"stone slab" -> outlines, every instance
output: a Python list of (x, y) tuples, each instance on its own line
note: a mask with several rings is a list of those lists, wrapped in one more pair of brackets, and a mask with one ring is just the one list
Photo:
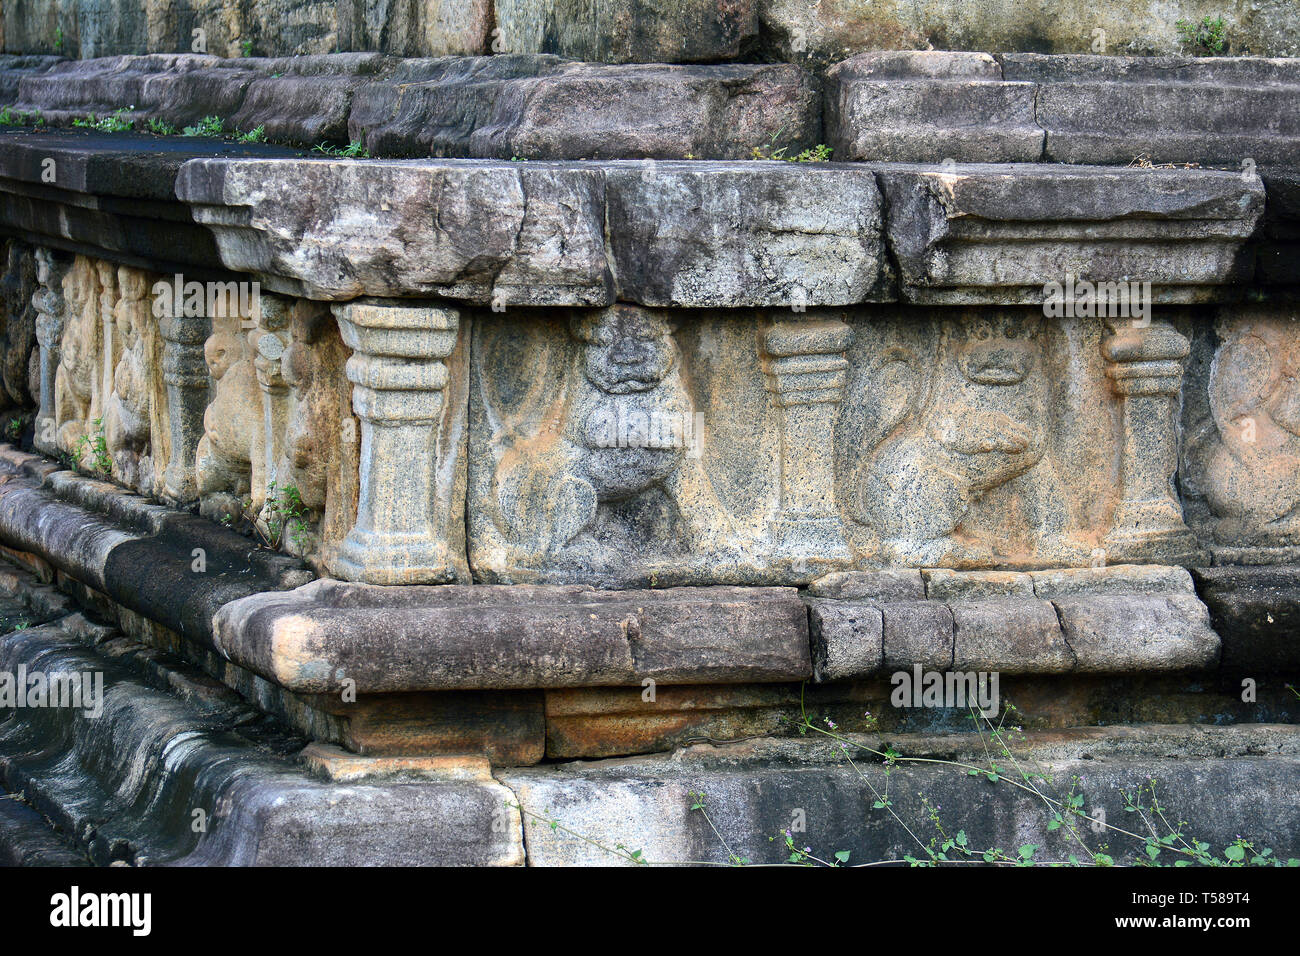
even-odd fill
[(1248, 672), (1300, 668), (1300, 569), (1294, 565), (1274, 566), (1197, 568), (1192, 571), (1198, 593), (1208, 608), (1212, 625), (1223, 641), (1222, 667)]
[(1185, 594), (1159, 595), (1102, 595), (1085, 598), (1058, 598), (1053, 601), (1064, 637), (1077, 660), (1076, 669), (1081, 672), (1123, 673), (1132, 671), (1197, 670), (1213, 668), (1219, 661), (1220, 638), (1210, 626), (1210, 618), (1205, 606), (1196, 596)]
[(664, 684), (801, 680), (810, 674), (806, 611), (794, 588), (673, 588), (661, 590), (604, 592), (577, 586), (502, 586), (488, 585), (387, 588), (322, 580), (288, 594), (255, 596), (223, 606), (215, 621), (218, 650), (230, 659), (293, 690), (315, 693), (335, 692), (348, 677), (360, 693), (430, 690), (638, 685), (647, 679)]

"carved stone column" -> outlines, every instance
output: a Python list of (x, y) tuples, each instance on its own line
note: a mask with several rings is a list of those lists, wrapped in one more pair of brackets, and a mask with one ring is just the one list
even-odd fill
[(442, 583), (456, 579), (456, 571), (434, 510), (439, 450), (439, 433), (449, 372), (445, 361), (456, 348), (460, 317), (457, 310), (397, 301), (364, 299), (332, 307), (345, 343), (355, 351), (345, 369), (353, 388), (353, 408), (361, 420), (360, 485), (356, 521), (343, 543), (337, 568), (343, 578), (375, 584)]
[(52, 250), (37, 246), (35, 253), (38, 287), (32, 298), (32, 303), (36, 312), (35, 331), (39, 349), (40, 390), (39, 407), (34, 434), (34, 443), (36, 448), (49, 454), (58, 454), (57, 425), (55, 414), (55, 381), (60, 359), (60, 351), (66, 304), (61, 284), (70, 265), (57, 260)]
[(781, 415), (780, 505), (768, 522), (777, 557), (825, 563), (849, 561), (851, 556), (834, 498), (833, 432), (838, 407), (843, 398), (847, 375), (845, 352), (851, 339), (851, 329), (840, 320), (776, 321), (766, 331), (764, 342), (768, 389), (773, 393)]
[(275, 481), (280, 487), (285, 483), (276, 472), (283, 450), (283, 439), (286, 433), (289, 408), (289, 387), (282, 373), (281, 359), (290, 341), (290, 324), (293, 310), (297, 305), (294, 299), (263, 293), (260, 297), (260, 314), (257, 318), (257, 328), (249, 333), (250, 342), (253, 346), (255, 371), (261, 391), (264, 416), (266, 482)]
[(1120, 467), (1120, 497), (1105, 544), (1107, 561), (1156, 561), (1176, 563), (1195, 559), (1200, 553), (1194, 536), (1184, 523), (1181, 506), (1171, 484), (1178, 463), (1176, 446), (1178, 401), (1185, 359), (1189, 353), (1189, 341), (1165, 322), (1138, 327), (1122, 320), (1108, 324), (1109, 332), (1101, 341), (1102, 355), (1107, 361), (1106, 373), (1122, 405), (1123, 449)]
[(204, 432), (203, 420), (209, 388), (209, 377), (204, 355), (204, 344), (211, 331), (211, 320), (204, 316), (171, 315), (165, 313), (159, 317), (159, 330), (164, 340), (163, 355), (163, 379), (166, 386), (170, 437), (170, 455), (164, 475), (162, 495), (168, 501), (180, 504), (191, 502), (197, 497), (195, 458), (199, 441)]

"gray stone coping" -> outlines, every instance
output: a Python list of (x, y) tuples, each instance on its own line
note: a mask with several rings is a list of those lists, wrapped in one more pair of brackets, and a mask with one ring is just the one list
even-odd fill
[[(1203, 169), (1149, 169), (1041, 164), (794, 163), (698, 161), (513, 162), (494, 160), (357, 160), (304, 156), (273, 147), (121, 134), (11, 132), (0, 136), (0, 229), (54, 246), (160, 271), (251, 273), (271, 291), (323, 300), (426, 296), (490, 307), (597, 307), (621, 301), (657, 307), (793, 309), (899, 301), (955, 305), (1042, 303), (1047, 285), (1073, 276), (1095, 282), (1149, 282), (1155, 303), (1231, 302), (1262, 286), (1294, 285), (1293, 182), (1275, 177), (1265, 219), (1265, 186), (1259, 176)], [(51, 159), (58, 174), (53, 185), (44, 176)]]
[(1207, 170), (1148, 170), (1044, 165), (898, 166), (748, 162), (505, 163), (461, 160), (357, 161), (198, 159), (182, 167), (176, 192), (214, 233), (226, 267), (257, 275), (273, 290), (327, 300), (360, 296), (432, 295), (494, 307), (606, 305), (616, 300), (682, 308), (835, 306), (897, 300), (957, 304), (1030, 304), (1044, 301), (1046, 285), (1073, 275), (1095, 281), (1150, 281), (1157, 302), (1198, 302), (1237, 298), (1254, 275), (1254, 254), (1248, 243), (1264, 210), (1264, 192), (1258, 178)]

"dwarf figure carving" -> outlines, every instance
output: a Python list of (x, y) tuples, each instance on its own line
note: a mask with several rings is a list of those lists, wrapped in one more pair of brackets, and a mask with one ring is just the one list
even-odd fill
[(518, 437), (502, 456), (495, 475), (494, 496), (502, 529), (525, 561), (570, 560), (592, 568), (608, 560), (626, 562), (628, 554), (717, 552), (732, 547), (733, 531), (703, 469), (694, 435), (694, 416), (670, 322), (658, 314), (640, 307), (616, 306), (570, 322), (569, 331), (576, 342), (562, 393), (549, 405), (532, 433)]
[(199, 440), (196, 456), (196, 475), (200, 496), (219, 496), (217, 511), (236, 507), (230, 496), (251, 498), (251, 513), (256, 514), (265, 499), (264, 427), (261, 394), (250, 348), (236, 327), (218, 330), (206, 340), (204, 352), (212, 383), (212, 399), (204, 413), (204, 436)]
[(1300, 326), (1294, 320), (1251, 314), (1216, 323), (1219, 344), (1210, 368), (1208, 391), (1211, 420), (1194, 431), (1188, 442), (1188, 458), (1212, 514), (1218, 519), (1213, 536), (1224, 544), (1289, 545), (1300, 543)]
[(1065, 506), (1054, 473), (1044, 458), (1047, 445), (1049, 395), (1038, 335), (1042, 319), (1001, 316), (943, 323), (931, 364), (914, 357), (918, 393), (910, 404), (913, 415), (903, 415), (853, 476), (848, 501), (851, 517), (875, 530), (880, 539), (884, 560), (920, 565), (985, 561), (993, 556), (994, 544), (983, 539), (967, 524), (973, 509), (990, 491), (1006, 486), (1025, 525), (1043, 534), (1060, 534), (1066, 522)]
[(145, 334), (149, 311), (147, 299), (150, 283), (148, 274), (125, 266), (118, 269), (119, 297), (113, 307), (113, 326), (121, 354), (113, 370), (112, 390), (107, 399), (103, 419), (106, 444), (114, 465), (114, 473), (127, 485), (146, 491), (151, 490), (153, 475), (149, 459), (151, 428), (151, 383), (149, 375), (150, 359)]
[(291, 339), (281, 359), (282, 374), (289, 387), (291, 407), (287, 422), (282, 459), (277, 468), (283, 488), (294, 487), (313, 520), (319, 517), (318, 533), (286, 535), (286, 544), (297, 553), (310, 553), (328, 567), (355, 517), (357, 502), (357, 464), (360, 431), (352, 414), (351, 387), (344, 372), (348, 352), (329, 313), (305, 303), (294, 309), (290, 327)]
[(97, 391), (100, 338), (100, 286), (92, 260), (78, 256), (65, 281), (67, 308), (60, 346), (60, 361), (55, 380), (55, 414), (58, 430), (58, 445), (63, 451), (77, 454), (79, 440), (88, 435), (93, 419), (99, 416)]

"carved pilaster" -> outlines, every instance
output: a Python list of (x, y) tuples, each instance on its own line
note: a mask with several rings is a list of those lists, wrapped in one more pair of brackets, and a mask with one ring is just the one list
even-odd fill
[(164, 340), (163, 355), (163, 378), (167, 391), (168, 417), (170, 429), (170, 455), (164, 475), (163, 497), (175, 503), (191, 502), (197, 497), (195, 458), (199, 441), (204, 432), (203, 418), (207, 402), (209, 377), (204, 355), (204, 344), (211, 330), (211, 321), (205, 316), (171, 315), (165, 313), (159, 317), (159, 330)]
[(1107, 362), (1106, 373), (1122, 405), (1123, 448), (1120, 466), (1120, 497), (1105, 544), (1107, 561), (1161, 561), (1174, 564), (1199, 556), (1196, 538), (1184, 523), (1181, 506), (1171, 484), (1177, 465), (1176, 443), (1178, 400), (1183, 374), (1183, 361), (1189, 354), (1189, 341), (1168, 324), (1156, 323), (1143, 326), (1122, 322), (1108, 323), (1109, 332), (1101, 341), (1102, 353)]
[(345, 368), (353, 389), (353, 408), (361, 420), (360, 485), (356, 521), (343, 544), (337, 566), (341, 577), (376, 584), (440, 583), (456, 579), (456, 570), (435, 509), (440, 429), (449, 373), (445, 361), (456, 348), (460, 315), (453, 309), (380, 300), (360, 300), (333, 307), (345, 343), (355, 351)]
[(58, 454), (57, 423), (55, 416), (55, 381), (60, 359), (60, 347), (66, 308), (62, 285), (70, 264), (58, 260), (52, 250), (38, 246), (35, 251), (38, 287), (31, 301), (36, 312), (35, 329), (39, 350), (40, 391), (38, 412), (34, 438), (35, 448), (50, 454)]
[(839, 320), (775, 321), (765, 332), (767, 387), (773, 394), (781, 416), (780, 504), (769, 521), (774, 549), (779, 557), (823, 563), (846, 561), (851, 558), (834, 498), (833, 432), (838, 407), (843, 398), (847, 374), (845, 353), (851, 338), (851, 329)]

